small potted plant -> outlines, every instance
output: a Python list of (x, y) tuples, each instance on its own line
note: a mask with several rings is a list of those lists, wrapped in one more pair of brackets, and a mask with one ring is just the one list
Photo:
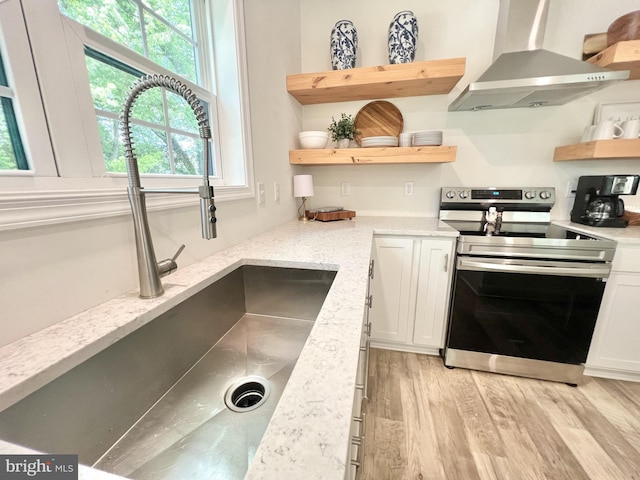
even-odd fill
[(337, 142), (338, 148), (348, 148), (351, 140), (354, 140), (355, 135), (358, 133), (355, 128), (355, 122), (352, 115), (346, 115), (345, 113), (341, 113), (340, 119), (336, 121), (334, 117), (332, 117), (332, 122), (328, 128), (328, 129), (331, 134), (331, 139)]

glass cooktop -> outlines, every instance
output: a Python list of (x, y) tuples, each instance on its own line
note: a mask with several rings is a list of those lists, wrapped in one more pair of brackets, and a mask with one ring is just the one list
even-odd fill
[(559, 226), (547, 223), (536, 223), (504, 222), (497, 228), (484, 222), (446, 220), (445, 222), (453, 228), (459, 231), (462, 236), (477, 236), (531, 238), (565, 239), (568, 240), (600, 240), (585, 234), (575, 232)]

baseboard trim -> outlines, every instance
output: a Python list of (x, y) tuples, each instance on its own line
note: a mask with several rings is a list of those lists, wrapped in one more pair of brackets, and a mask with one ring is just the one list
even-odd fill
[(584, 371), (584, 375), (596, 377), (627, 381), (640, 382), (640, 372), (634, 372), (614, 369), (602, 367), (598, 367), (586, 365)]

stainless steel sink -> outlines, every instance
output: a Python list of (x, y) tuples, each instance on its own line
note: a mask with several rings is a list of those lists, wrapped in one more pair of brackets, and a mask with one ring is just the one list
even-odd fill
[[(41, 451), (56, 453), (77, 453), (81, 463), (134, 479), (236, 479), (244, 476), (336, 273), (331, 271), (252, 266), (243, 266), (14, 405), (0, 414), (0, 438)], [(235, 396), (238, 406), (230, 408), (224, 403), (227, 391), (230, 403)]]

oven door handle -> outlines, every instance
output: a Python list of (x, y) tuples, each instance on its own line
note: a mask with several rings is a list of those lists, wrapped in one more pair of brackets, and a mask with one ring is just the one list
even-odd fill
[(541, 262), (518, 262), (513, 260), (507, 261), (484, 261), (475, 259), (458, 257), (457, 268), (463, 270), (486, 271), (512, 273), (518, 273), (567, 276), (580, 277), (605, 278), (609, 276), (611, 268), (609, 264), (584, 264), (558, 265), (556, 261), (553, 264)]

